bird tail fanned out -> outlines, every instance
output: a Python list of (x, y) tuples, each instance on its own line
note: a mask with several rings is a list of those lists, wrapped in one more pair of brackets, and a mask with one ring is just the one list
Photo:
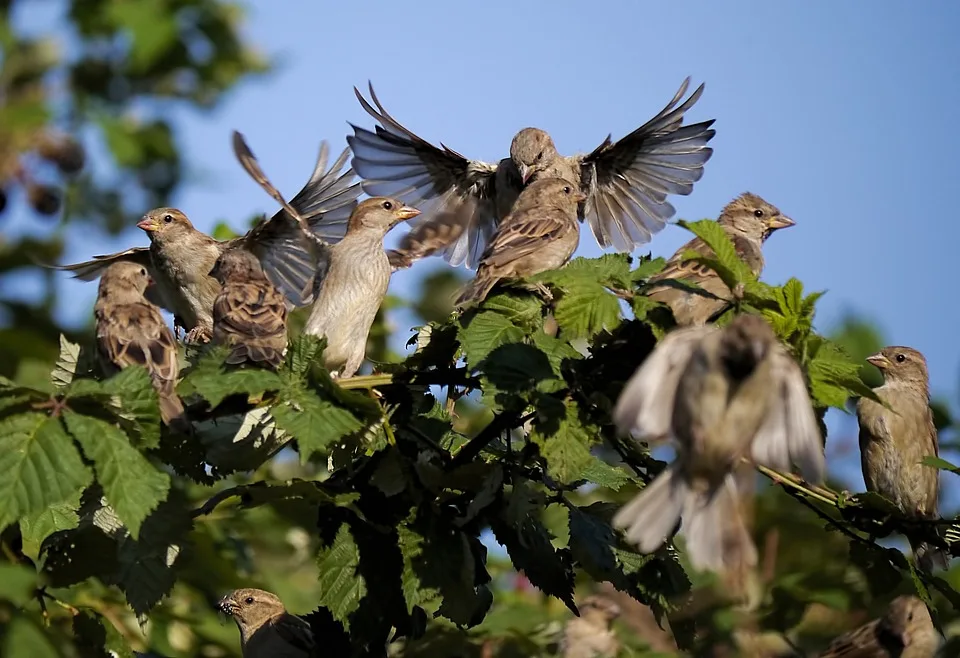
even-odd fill
[(671, 465), (665, 470), (638, 495), (619, 510), (613, 520), (614, 526), (624, 530), (626, 539), (637, 546), (644, 553), (653, 552), (663, 545), (670, 535), (675, 531), (687, 498), (692, 495), (687, 484), (676, 465)]
[(934, 568), (945, 569), (948, 567), (950, 557), (948, 553), (932, 544), (924, 543), (913, 545), (913, 552), (917, 563), (920, 569), (926, 572), (932, 572)]
[(477, 276), (465, 287), (455, 302), (455, 306), (459, 307), (474, 303), (482, 302), (499, 280), (499, 278), (478, 272)]
[(683, 530), (690, 562), (695, 569), (738, 574), (744, 574), (757, 564), (757, 551), (743, 518), (733, 473), (727, 475), (719, 489), (705, 493), (690, 492), (684, 503), (683, 510), (684, 525)]

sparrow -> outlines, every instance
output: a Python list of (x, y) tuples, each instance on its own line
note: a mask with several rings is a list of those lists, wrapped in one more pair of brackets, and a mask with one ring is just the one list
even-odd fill
[(618, 654), (621, 645), (612, 627), (612, 623), (620, 614), (620, 608), (616, 603), (604, 597), (594, 595), (586, 598), (579, 606), (580, 616), (570, 619), (565, 626), (563, 637), (560, 644), (561, 656), (565, 658), (612, 658)]
[(613, 419), (618, 431), (651, 443), (668, 439), (676, 443), (677, 455), (672, 464), (614, 516), (614, 525), (624, 530), (627, 539), (645, 553), (656, 551), (670, 536), (682, 516), (688, 554), (693, 568), (740, 574), (757, 563), (756, 550), (740, 512), (734, 471), (742, 457), (774, 469), (788, 471), (795, 462), (809, 481), (820, 482), (825, 467), (819, 428), (800, 368), (777, 339), (767, 322), (758, 315), (740, 314), (723, 329), (712, 325), (676, 329), (665, 337), (627, 383), (615, 407)]
[[(908, 347), (889, 346), (866, 359), (883, 373), (884, 384), (874, 390), (878, 397), (889, 405), (892, 411), (871, 400), (862, 397), (857, 404), (862, 471), (867, 490), (878, 493), (893, 502), (905, 515), (921, 519), (938, 519), (939, 470), (920, 463), (925, 456), (939, 456), (938, 437), (929, 403), (929, 381), (926, 361), (922, 353)], [(925, 543), (916, 543), (913, 549), (918, 565), (929, 572), (935, 565), (946, 569), (948, 558), (945, 553)]]
[[(649, 279), (646, 294), (649, 298), (666, 304), (670, 307), (679, 326), (702, 325), (730, 306), (732, 293), (715, 271), (704, 265), (684, 259), (685, 251), (692, 250), (711, 257), (714, 252), (699, 238), (694, 238), (679, 249), (667, 262), (663, 270)], [(764, 263), (761, 246), (774, 231), (795, 225), (793, 220), (782, 214), (780, 210), (755, 194), (745, 192), (725, 206), (717, 222), (729, 236), (737, 252), (757, 277), (761, 274)], [(691, 281), (700, 287), (702, 291), (682, 287), (682, 280)]]
[(309, 658), (317, 647), (310, 625), (303, 619), (287, 612), (281, 600), (275, 595), (267, 591), (250, 588), (242, 588), (234, 591), (221, 599), (217, 606), (220, 611), (232, 617), (241, 633), (242, 658)]
[(476, 277), (465, 288), (456, 301), (457, 306), (482, 301), (499, 280), (506, 278), (520, 278), (559, 268), (568, 261), (578, 246), (577, 206), (586, 196), (569, 180), (558, 178), (542, 178), (533, 182), (521, 192), (512, 212), (503, 220), (481, 257)]
[(933, 623), (926, 605), (916, 596), (899, 596), (891, 602), (886, 613), (881, 617), (838, 637), (820, 654), (818, 658), (933, 658), (941, 645), (941, 638)]
[(355, 93), (363, 109), (379, 123), (373, 131), (351, 124), (354, 134), (347, 138), (354, 155), (351, 164), (363, 180), (364, 191), (371, 195), (395, 196), (412, 205), (430, 204), (419, 225), (446, 221), (459, 205), (470, 200), (473, 211), (463, 216), (462, 230), (419, 233), (416, 229), (404, 240), (391, 260), (399, 263), (439, 252), (452, 264), (475, 267), (498, 223), (510, 213), (521, 190), (537, 176), (564, 178), (574, 183), (586, 195), (577, 213), (581, 221), (588, 221), (599, 245), (627, 252), (650, 240), (676, 212), (666, 197), (690, 194), (713, 150), (706, 145), (715, 134), (711, 120), (683, 127), (684, 114), (701, 98), (703, 85), (681, 103), (690, 85), (688, 77), (670, 102), (656, 116), (615, 143), (609, 136), (588, 155), (560, 156), (549, 133), (537, 128), (524, 128), (512, 139), (509, 157), (495, 164), (469, 159), (446, 146), (436, 147), (401, 125), (385, 109), (369, 84), (371, 103), (354, 87)]
[[(331, 244), (342, 238), (350, 215), (355, 207), (361, 190), (351, 169), (339, 173), (348, 160), (346, 149), (327, 171), (328, 145), (323, 141), (313, 175), (304, 187), (290, 202), (308, 226), (310, 235), (305, 236), (303, 226), (285, 210), (278, 211), (269, 221), (262, 222), (243, 236), (227, 241), (219, 241), (197, 230), (185, 213), (175, 208), (157, 208), (146, 213), (137, 226), (146, 232), (150, 240), (150, 247), (138, 247), (109, 255), (95, 256), (93, 260), (54, 268), (74, 272), (75, 278), (88, 281), (99, 277), (107, 266), (117, 261), (131, 261), (146, 267), (155, 284), (146, 292), (149, 300), (174, 313), (176, 325), (186, 328), (189, 342), (207, 342), (212, 335), (213, 305), (220, 291), (220, 283), (209, 275), (217, 259), (227, 249), (241, 247), (257, 256), (266, 275), (295, 308), (313, 302), (313, 278), (317, 269), (316, 257), (311, 248), (311, 240), (319, 238)], [(242, 136), (234, 132), (234, 150), (243, 165), (238, 141), (242, 144)]]
[(118, 261), (107, 267), (100, 278), (97, 300), (94, 307), (97, 351), (100, 363), (106, 373), (113, 373), (133, 364), (146, 368), (158, 393), (162, 422), (181, 431), (189, 432), (190, 425), (184, 414), (184, 408), (175, 390), (179, 369), (177, 344), (172, 332), (164, 322), (157, 307), (145, 299), (144, 294), (150, 282), (147, 268), (134, 262)]
[(222, 286), (213, 306), (213, 340), (218, 343), (233, 347), (226, 359), (227, 364), (251, 363), (276, 370), (281, 365), (287, 345), (287, 311), (286, 300), (265, 275), (257, 258), (251, 253), (243, 249), (236, 248), (223, 251), (209, 274)]
[(317, 278), (318, 288), (315, 301), (305, 325), (304, 333), (326, 337), (327, 343), (323, 354), (324, 364), (333, 377), (347, 378), (354, 375), (363, 362), (369, 332), (389, 285), (392, 269), (384, 249), (383, 240), (388, 231), (401, 222), (419, 215), (420, 211), (392, 198), (374, 197), (362, 201), (351, 215), (345, 237), (338, 243), (328, 248), (324, 275)]

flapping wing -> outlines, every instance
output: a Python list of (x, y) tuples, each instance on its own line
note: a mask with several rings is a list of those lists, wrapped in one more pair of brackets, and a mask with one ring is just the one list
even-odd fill
[[(342, 238), (341, 224), (344, 232), (349, 217), (356, 205), (356, 198), (360, 192), (359, 185), (349, 185), (353, 175), (350, 170), (341, 176), (337, 175), (346, 160), (346, 150), (327, 173), (322, 173), (326, 166), (328, 148), (326, 142), (322, 142), (317, 164), (311, 179), (294, 200), (300, 199), (299, 205), (287, 202), (265, 174), (240, 133), (234, 130), (233, 145), (236, 157), (247, 173), (284, 208), (267, 221), (260, 223), (240, 239), (244, 247), (256, 255), (269, 279), (294, 307), (307, 305), (314, 300), (314, 278), (321, 261), (329, 258), (328, 247), (323, 238), (324, 232), (334, 236), (336, 241)], [(300, 212), (301, 205), (312, 215), (305, 215)]]
[(704, 88), (703, 84), (685, 101), (678, 106), (690, 83), (688, 77), (664, 109), (644, 125), (615, 143), (609, 137), (596, 149), (581, 159), (581, 178), (583, 190), (588, 196), (582, 211), (601, 247), (613, 246), (619, 251), (632, 251), (637, 245), (647, 243), (675, 213), (675, 209), (666, 199), (669, 194), (689, 195), (694, 183), (702, 177), (704, 165), (712, 154), (712, 149), (706, 146), (715, 133), (711, 127), (713, 120), (682, 127), (683, 115), (699, 100)]
[(775, 396), (769, 406), (769, 410), (752, 444), (751, 457), (757, 463), (786, 472), (791, 471), (794, 464), (798, 466), (803, 477), (810, 482), (818, 483), (822, 481), (825, 468), (823, 442), (800, 367), (781, 345), (777, 344), (772, 355), (773, 379), (777, 389), (770, 393)]
[(659, 441), (670, 438), (675, 394), (682, 374), (697, 346), (706, 336), (718, 329), (713, 325), (674, 330), (664, 337), (627, 383), (618, 400), (612, 417), (619, 432), (624, 435), (632, 433), (639, 439), (647, 441)]
[(436, 247), (429, 253), (440, 253), (454, 266), (466, 261), (469, 268), (475, 267), (484, 248), (486, 240), (496, 227), (498, 219), (496, 207), (496, 165), (470, 160), (445, 146), (436, 147), (407, 129), (387, 113), (369, 84), (372, 105), (355, 87), (357, 97), (366, 112), (380, 124), (372, 131), (351, 124), (355, 134), (346, 138), (353, 152), (352, 166), (363, 179), (362, 188), (370, 196), (387, 196), (400, 199), (405, 203), (419, 208), (423, 211), (414, 226), (428, 224), (449, 213), (458, 214), (458, 207), (466, 200), (473, 201), (472, 212), (464, 217), (464, 228), (451, 243)]

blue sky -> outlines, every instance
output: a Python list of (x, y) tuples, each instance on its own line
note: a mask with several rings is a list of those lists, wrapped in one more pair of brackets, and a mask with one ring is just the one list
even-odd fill
[[(957, 401), (960, 308), (946, 291), (960, 230), (952, 215), (960, 137), (955, 125), (960, 92), (960, 46), (954, 36), (960, 13), (957, 3), (763, 2), (690, 3), (580, 2), (524, 3), (496, 0), (473, 6), (447, 2), (251, 3), (244, 32), (278, 67), (274, 74), (243, 85), (213, 114), (182, 113), (182, 142), (194, 184), (185, 185), (174, 201), (204, 231), (223, 218), (238, 228), (254, 211), (274, 212), (274, 204), (242, 171), (230, 151), (230, 130), (241, 130), (273, 181), (290, 197), (310, 174), (321, 138), (344, 148), (348, 121), (371, 126), (351, 91), (372, 79), (384, 105), (399, 120), (426, 139), (444, 143), (470, 157), (494, 161), (505, 156), (513, 133), (530, 124), (549, 130), (562, 153), (592, 150), (610, 132), (615, 139), (639, 126), (662, 107), (688, 74), (707, 88), (688, 120), (716, 119), (715, 153), (691, 196), (672, 199), (682, 218), (715, 217), (725, 203), (746, 189), (764, 196), (798, 223), (767, 242), (765, 280), (778, 284), (795, 275), (810, 289), (828, 289), (819, 306), (818, 329), (828, 331), (850, 310), (877, 321), (890, 341), (916, 347), (928, 356), (934, 392)], [(78, 234), (66, 257), (75, 260), (147, 242), (132, 224), (119, 239)], [(60, 317), (75, 324), (87, 319), (96, 289), (64, 278), (60, 288), (70, 296)], [(689, 235), (670, 226), (648, 246), (655, 255), (670, 255)], [(444, 266), (438, 260), (394, 276), (391, 291), (402, 296), (431, 268)], [(40, 27), (57, 15), (59, 3), (47, 1), (20, 13), (23, 22)], [(831, 447), (856, 436), (855, 421), (835, 421)], [(13, 218), (10, 230), (49, 231), (41, 221), (26, 216)], [(586, 232), (578, 253), (589, 257), (601, 253)], [(396, 321), (402, 334), (412, 322)]]

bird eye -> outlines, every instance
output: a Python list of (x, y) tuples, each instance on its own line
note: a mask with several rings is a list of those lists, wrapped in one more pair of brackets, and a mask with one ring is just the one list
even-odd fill
[(764, 216), (764, 212), (760, 209), (756, 209), (754, 212), (755, 217), (760, 218)]
[(902, 353), (898, 353), (895, 358), (898, 363), (903, 363), (906, 359), (905, 355)]
[(383, 202), (382, 207), (388, 211), (393, 209), (393, 205), (391, 201), (387, 201)]
[(543, 152), (541, 151), (536, 157), (536, 161), (541, 161), (543, 156)]
[(163, 219), (164, 223), (169, 223), (173, 221), (173, 219), (172, 215), (168, 214), (166, 214)]
[(140, 272), (142, 276), (146, 276), (147, 274), (147, 273), (145, 269), (146, 268), (142, 268), (141, 267)]
[(565, 186), (563, 187), (563, 191), (565, 194), (569, 194), (573, 191), (572, 190), (570, 187), (571, 186)]
[(247, 596), (249, 597), (246, 597), (245, 602), (247, 604), (252, 604), (254, 603), (254, 599), (255, 598)]

